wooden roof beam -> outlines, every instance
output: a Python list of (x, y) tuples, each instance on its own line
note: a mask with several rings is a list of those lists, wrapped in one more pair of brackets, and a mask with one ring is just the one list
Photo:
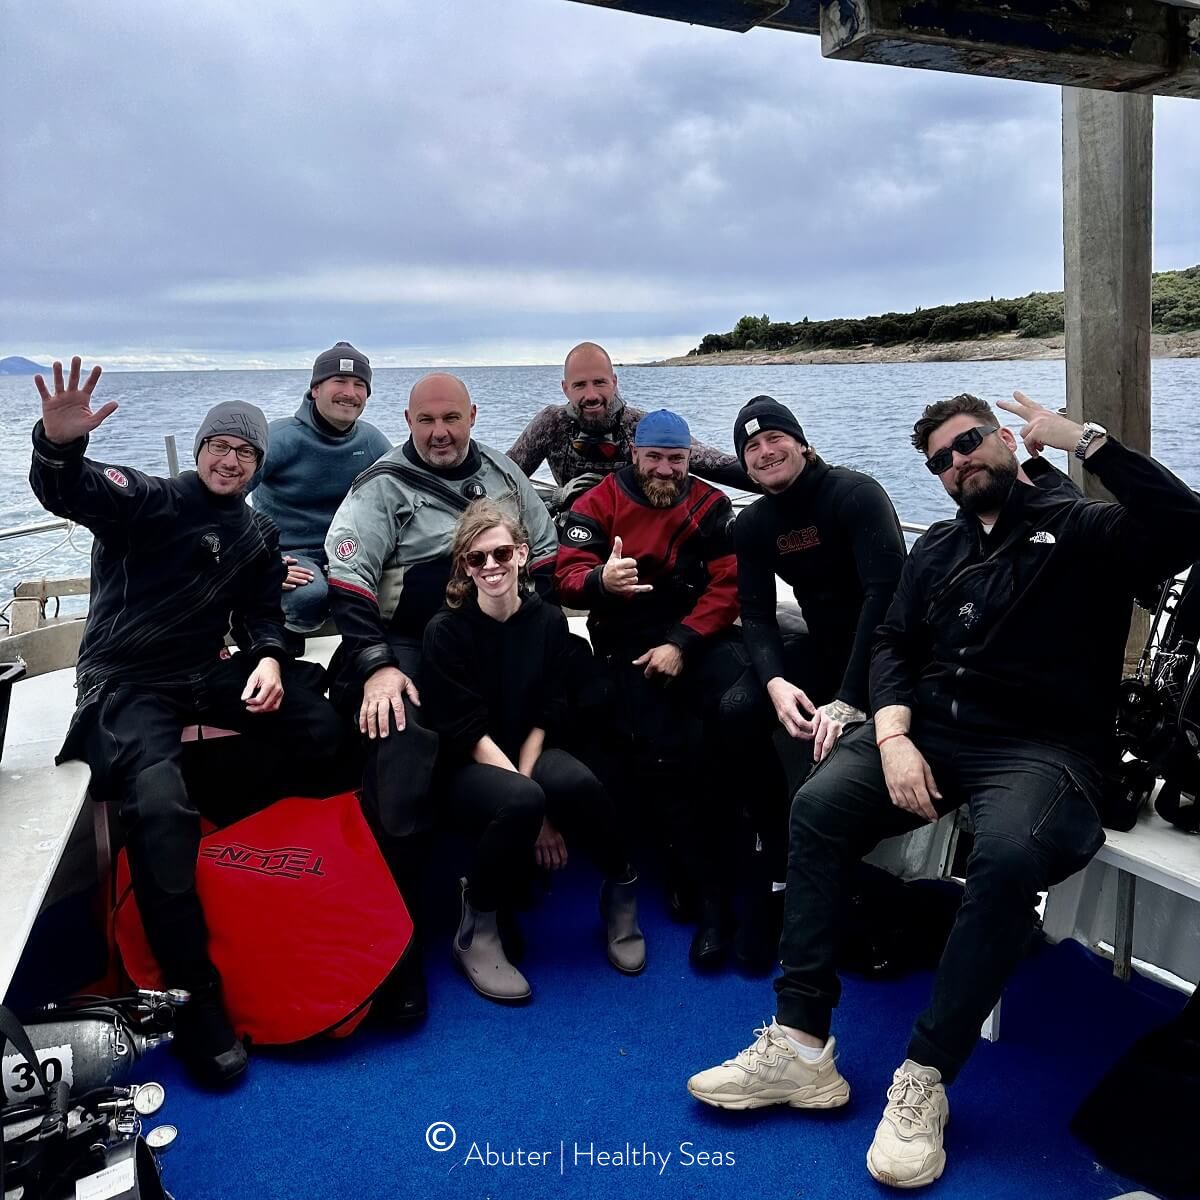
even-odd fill
[(626, 0), (580, 0), (598, 6), (742, 32), (759, 26), (821, 35), (822, 53), (826, 57), (1097, 89), (1200, 98), (1200, 5), (1191, 0), (865, 0)]

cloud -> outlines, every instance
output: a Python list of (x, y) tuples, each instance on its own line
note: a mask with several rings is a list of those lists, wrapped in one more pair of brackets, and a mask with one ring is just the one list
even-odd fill
[[(303, 0), (161, 6), (143, 0), (47, 0), (36, 8), (4, 4), (7, 70), (0, 74), (6, 160), (0, 199), (2, 353), (65, 353), (75, 345), (193, 355), (214, 363), (307, 353), (349, 326), (360, 343), (410, 352), (568, 345), (583, 335), (652, 346), (729, 328), (741, 313), (768, 311), (779, 319), (849, 315), (1062, 285), (1060, 105), (1056, 88), (821, 60), (816, 38), (760, 30), (741, 36), (551, 0), (461, 0), (432, 6), (411, 0), (362, 0), (345, 10)], [(1194, 263), (1200, 171), (1193, 104), (1173, 100), (1157, 104), (1156, 266)]]

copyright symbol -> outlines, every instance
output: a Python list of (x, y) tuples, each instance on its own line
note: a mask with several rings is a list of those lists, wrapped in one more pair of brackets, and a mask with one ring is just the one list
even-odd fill
[(431, 1124), (425, 1132), (425, 1139), (428, 1146), (431, 1150), (441, 1153), (449, 1151), (455, 1145), (457, 1136), (454, 1128), (450, 1123), (443, 1121), (438, 1121)]

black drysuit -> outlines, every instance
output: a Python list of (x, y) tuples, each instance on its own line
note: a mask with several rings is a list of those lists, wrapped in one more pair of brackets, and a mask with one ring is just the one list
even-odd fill
[[(78, 706), (58, 759), (82, 758), (92, 768), (92, 797), (116, 802), (127, 846), (132, 880), (149, 942), (169, 985), (200, 990), (216, 978), (207, 954), (207, 932), (193, 883), (200, 836), (200, 813), (183, 780), (180, 734), (185, 725), (202, 722), (238, 730), (264, 742), (298, 777), (335, 753), (341, 729), (336, 713), (321, 694), (321, 668), (286, 661), (280, 600), (284, 570), (274, 526), (237, 496), (215, 497), (193, 471), (167, 480), (84, 458), (87, 437), (62, 447), (46, 439), (40, 421), (34, 431), (30, 485), (47, 510), (87, 526), (94, 534), (90, 608), (77, 666)], [(257, 662), (267, 656), (281, 661), (285, 694), (274, 713), (249, 714), (240, 696)], [(228, 820), (245, 813), (227, 809), (241, 779), (230, 778), (211, 815)], [(243, 652), (223, 658), (225, 633), (232, 628)]]

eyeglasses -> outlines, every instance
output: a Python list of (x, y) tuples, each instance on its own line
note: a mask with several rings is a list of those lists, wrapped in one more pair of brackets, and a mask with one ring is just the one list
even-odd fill
[(976, 450), (981, 444), (985, 437), (998, 432), (998, 427), (980, 425), (967, 430), (955, 437), (950, 444), (927, 459), (925, 464), (931, 473), (939, 476), (952, 466), (954, 451), (965, 456)]
[(616, 439), (610, 434), (597, 434), (579, 433), (572, 439), (571, 445), (575, 452), (588, 461), (607, 461), (612, 459), (618, 454), (620, 447)]
[(462, 557), (465, 563), (472, 569), (481, 569), (486, 563), (489, 556), (499, 565), (506, 564), (512, 560), (516, 547), (511, 544), (497, 546), (490, 551), (474, 550), (465, 552)]
[(236, 446), (226, 441), (218, 439), (206, 439), (204, 444), (213, 456), (224, 459), (232, 450), (238, 459), (243, 462), (257, 461), (258, 451), (252, 446), (247, 444)]

